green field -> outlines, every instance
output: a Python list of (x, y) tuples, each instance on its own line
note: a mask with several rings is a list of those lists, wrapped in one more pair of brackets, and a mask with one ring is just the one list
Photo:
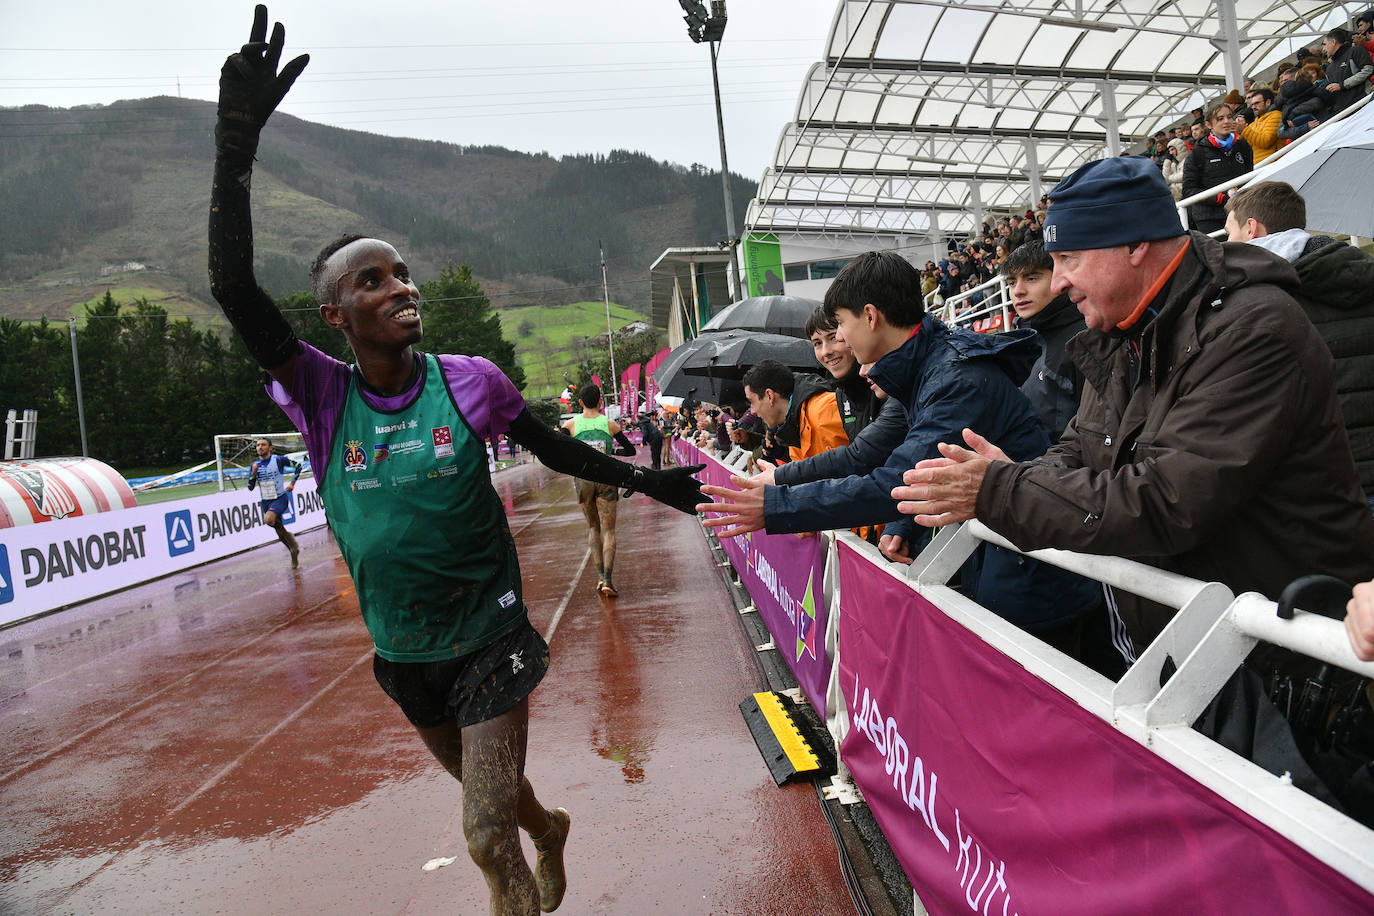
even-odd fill
[[(524, 394), (527, 398), (556, 396), (565, 386), (564, 372), (573, 368), (588, 355), (586, 340), (606, 333), (606, 309), (604, 301), (584, 301), (561, 306), (518, 306), (499, 309), (505, 337), (514, 342), (517, 349), (517, 360), (526, 373), (527, 385)], [(618, 329), (636, 321), (646, 321), (645, 316), (613, 302), (610, 307), (612, 324)], [(521, 336), (520, 329), (528, 321), (528, 336)]]

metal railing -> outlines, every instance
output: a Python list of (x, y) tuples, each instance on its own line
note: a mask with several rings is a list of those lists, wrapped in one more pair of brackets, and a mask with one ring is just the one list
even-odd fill
[[(935, 310), (935, 314), (948, 325), (963, 327), (982, 332), (994, 333), (1011, 329), (1014, 313), (1011, 308), (1009, 291), (1005, 279), (1000, 274), (990, 280), (948, 298)], [(981, 297), (976, 304), (971, 304), (976, 297)]]
[[(1286, 775), (1278, 777), (1215, 743), (1191, 726), (1260, 641), (1282, 647), (1368, 678), (1374, 678), (1374, 664), (1356, 658), (1341, 621), (1296, 609), (1292, 619), (1281, 619), (1276, 602), (1254, 592), (1235, 595), (1221, 583), (1205, 582), (1118, 557), (1089, 555), (1055, 549), (1023, 551), (976, 519), (942, 529), (909, 568), (887, 563), (876, 550), (850, 534), (839, 534), (889, 572), (903, 577), (946, 613), (1025, 668), (1227, 800), (1289, 838), (1365, 888), (1374, 890), (1374, 832), (1293, 785)], [(946, 585), (982, 541), (1015, 551), (1176, 610), (1170, 621), (1116, 685), (992, 613)], [(1168, 659), (1178, 667), (1161, 687), (1161, 675)]]

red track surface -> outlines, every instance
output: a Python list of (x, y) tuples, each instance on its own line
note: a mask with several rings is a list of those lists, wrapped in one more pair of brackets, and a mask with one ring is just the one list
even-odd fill
[[(348, 576), (324, 529), (302, 536), (302, 567), (293, 573), (280, 546), (255, 550), (0, 633), (0, 913), (486, 913), (487, 891), (461, 837), (460, 786), (433, 761), (372, 677), (370, 648)], [(553, 667), (532, 700), (528, 773), (542, 802), (570, 809), (569, 892), (559, 913), (852, 913), (829, 831), (809, 785), (775, 788), (736, 707), (758, 685), (756, 670), (696, 521), (637, 496), (621, 503), (616, 602), (599, 600), (586, 556), (585, 527), (567, 479), (525, 465), (495, 478), (518, 542), (533, 623), (550, 638)], [(430, 859), (454, 856), (453, 865), (422, 871)]]

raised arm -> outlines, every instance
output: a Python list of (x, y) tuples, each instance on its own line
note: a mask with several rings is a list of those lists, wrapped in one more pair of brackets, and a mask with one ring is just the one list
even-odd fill
[(299, 346), (294, 334), (269, 295), (258, 286), (253, 271), (253, 243), (250, 204), (251, 171), (262, 127), (308, 62), (309, 55), (298, 56), (277, 73), (284, 42), (284, 27), (278, 22), (270, 40), (266, 42), (267, 8), (258, 4), (248, 43), (225, 61), (221, 74), (215, 133), (216, 153), (209, 225), (208, 267), (211, 292), (254, 359), (280, 381), (289, 382)]

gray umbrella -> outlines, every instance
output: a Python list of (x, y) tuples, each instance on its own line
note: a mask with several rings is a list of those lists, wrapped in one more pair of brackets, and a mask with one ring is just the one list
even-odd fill
[(820, 303), (810, 299), (788, 296), (758, 296), (744, 299), (730, 305), (708, 321), (702, 328), (702, 332), (729, 329), (751, 330), (802, 338), (807, 320)]
[(1271, 164), (1267, 162), (1257, 169), (1249, 183), (1260, 181), (1283, 181), (1294, 187), (1305, 200), (1308, 229), (1366, 237), (1374, 236), (1374, 208), (1361, 203), (1361, 193), (1374, 173), (1374, 103), (1367, 103), (1362, 109), (1329, 128), (1329, 133), (1314, 135), (1311, 140)]
[(750, 367), (767, 358), (775, 359), (794, 370), (817, 372), (819, 368), (810, 341), (782, 335), (740, 330), (708, 332), (675, 348), (653, 374), (664, 395), (710, 400), (735, 392), (734, 386), (727, 388), (721, 384), (726, 380), (739, 380)]

